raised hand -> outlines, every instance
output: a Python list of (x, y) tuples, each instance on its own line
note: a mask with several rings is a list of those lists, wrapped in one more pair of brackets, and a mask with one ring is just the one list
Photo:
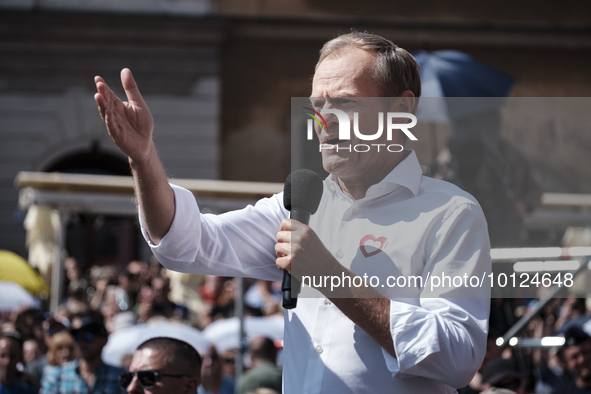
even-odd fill
[(157, 245), (168, 231), (174, 218), (175, 210), (174, 192), (169, 184), (154, 145), (152, 138), (154, 124), (152, 116), (138, 89), (137, 85), (129, 69), (122, 69), (121, 74), (121, 81), (129, 102), (122, 102), (112, 91), (101, 77), (95, 76), (97, 91), (94, 97), (98, 105), (100, 114), (107, 127), (110, 136), (117, 145), (130, 159), (130, 165), (135, 187), (135, 192), (139, 205), (145, 228), (152, 242)]
[(96, 76), (94, 80), (97, 88), (97, 92), (94, 97), (97, 103), (100, 114), (107, 127), (110, 136), (120, 149), (135, 162), (145, 161), (152, 150), (152, 135), (154, 124), (152, 116), (140, 93), (130, 70), (126, 68), (121, 71), (121, 79), (128, 101), (124, 102), (117, 97), (100, 76)]

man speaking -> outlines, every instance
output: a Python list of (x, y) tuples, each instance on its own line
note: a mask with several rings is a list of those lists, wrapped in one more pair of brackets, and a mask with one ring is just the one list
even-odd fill
[[(339, 140), (338, 118), (327, 110), (339, 108), (369, 131), (379, 127), (377, 118), (364, 115), (364, 108), (376, 105), (375, 98), (388, 98), (379, 101), (380, 113), (414, 113), (421, 90), (418, 65), (410, 54), (384, 38), (366, 33), (349, 33), (327, 42), (321, 50), (312, 85), (311, 101), (315, 111), (324, 113), (325, 127), (315, 127), (320, 144), (334, 145), (332, 149), (322, 149), (323, 166), (331, 175), (323, 182), (324, 190), (317, 212), (311, 217), (309, 226), (288, 218), (281, 193), (242, 210), (219, 215), (202, 215), (191, 192), (168, 183), (152, 140), (153, 120), (129, 70), (124, 69), (120, 75), (129, 102), (119, 100), (100, 77), (95, 78), (99, 111), (113, 140), (129, 158), (139, 205), (142, 231), (159, 261), (170, 269), (199, 274), (246, 276), (269, 280), (282, 280), (282, 270), (303, 272), (312, 277), (339, 277), (346, 283), (374, 269), (390, 269), (391, 275), (411, 277), (480, 276), (490, 271), (490, 250), (484, 215), (473, 198), (450, 184), (423, 176), (414, 151), (359, 152), (346, 148), (360, 141), (357, 133), (348, 141)], [(313, 393), (448, 393), (467, 384), (484, 358), (490, 291), (485, 285), (460, 292), (450, 288), (435, 291), (424, 283), (397, 296), (386, 296), (370, 285), (342, 287), (337, 295), (319, 286), (324, 298), (300, 298), (297, 308), (285, 311), (284, 360), (284, 392), (290, 394)], [(374, 143), (403, 145), (404, 133), (383, 133)]]

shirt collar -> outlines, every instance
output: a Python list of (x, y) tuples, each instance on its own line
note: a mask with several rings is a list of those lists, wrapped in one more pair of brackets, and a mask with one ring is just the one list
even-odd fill
[(406, 158), (402, 161), (380, 182), (397, 184), (410, 190), (416, 198), (418, 194), (422, 175), (422, 170), (415, 152), (412, 150), (404, 150), (409, 153)]
[[(381, 181), (377, 184), (372, 186), (368, 189), (368, 194), (371, 189), (380, 185), (386, 186), (387, 184), (398, 185), (409, 189), (415, 197), (418, 195), (422, 174), (422, 170), (415, 153), (414, 150), (406, 149), (407, 156)], [(328, 174), (327, 181), (331, 191), (335, 191), (341, 188), (336, 181), (334, 175)], [(385, 187), (381, 189), (393, 190), (393, 187)]]

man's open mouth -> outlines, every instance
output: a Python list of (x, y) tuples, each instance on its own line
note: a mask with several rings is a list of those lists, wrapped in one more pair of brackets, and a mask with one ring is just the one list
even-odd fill
[(348, 142), (348, 140), (342, 140), (337, 137), (333, 138), (331, 138), (325, 141), (324, 144), (337, 145), (339, 144)]

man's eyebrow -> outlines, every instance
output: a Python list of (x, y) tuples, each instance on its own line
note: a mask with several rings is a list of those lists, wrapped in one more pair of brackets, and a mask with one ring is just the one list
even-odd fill
[(356, 96), (338, 96), (340, 97), (335, 97), (331, 98), (331, 101), (335, 102), (333, 103), (351, 102)]
[(309, 98), (312, 103), (320, 101), (322, 102), (327, 100), (336, 102), (340, 100), (341, 99), (349, 99), (358, 97), (360, 96), (350, 93), (341, 93), (337, 96), (310, 96), (310, 98)]

